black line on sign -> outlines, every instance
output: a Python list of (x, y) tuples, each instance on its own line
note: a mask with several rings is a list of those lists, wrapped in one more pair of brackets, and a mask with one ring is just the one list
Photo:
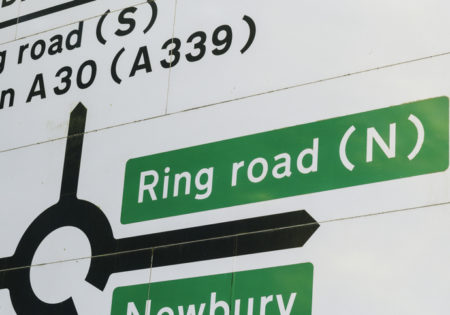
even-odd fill
[(87, 111), (87, 109), (80, 103), (75, 107), (70, 116), (69, 128), (67, 140), (61, 187), (61, 198), (65, 197), (68, 195), (75, 197), (77, 192), (81, 159), (83, 142)]
[(2, 29), (17, 24), (35, 19), (41, 17), (68, 9), (95, 1), (97, 0), (74, 0), (69, 2), (57, 5), (47, 8), (28, 14), (2, 22), (0, 22), (0, 29)]
[(305, 235), (297, 243), (299, 247), (303, 245), (320, 225), (304, 210), (298, 210), (291, 212), (271, 215), (226, 222), (188, 228), (178, 230), (138, 236), (117, 240), (116, 251), (119, 252), (142, 249), (152, 247), (158, 247), (183, 245), (183, 243), (198, 242), (220, 238), (240, 236), (241, 234), (258, 233), (280, 229), (291, 228), (306, 225), (314, 225), (314, 229)]

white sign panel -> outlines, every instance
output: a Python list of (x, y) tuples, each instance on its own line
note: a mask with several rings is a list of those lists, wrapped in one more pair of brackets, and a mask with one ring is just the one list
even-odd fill
[(1, 203), (0, 240), (0, 314), (49, 314), (176, 315), (214, 314), (447, 314), (450, 304), (450, 253), (448, 249), (450, 214), (449, 132), (450, 58), (446, 37), (448, 4), (444, 1), (414, 2), (407, 4), (320, 1), (316, 3), (252, 1), (228, 2), (195, 0), (137, 1), (51, 1), (45, 2), (3, 0), (0, 4), (0, 197)]

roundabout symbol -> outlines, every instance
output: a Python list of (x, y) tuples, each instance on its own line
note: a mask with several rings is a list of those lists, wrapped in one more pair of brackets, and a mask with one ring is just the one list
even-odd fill
[(91, 202), (77, 198), (77, 193), (87, 110), (80, 102), (71, 113), (65, 155), (61, 187), (60, 198), (58, 202), (41, 213), (30, 225), (20, 240), (13, 256), (0, 259), (0, 289), (9, 289), (12, 305), (18, 315), (43, 314), (51, 315), (56, 314), (74, 315), (78, 314), (72, 297), (57, 304), (49, 304), (42, 301), (36, 296), (32, 288), (30, 278), (30, 268), (35, 253), (42, 242), (49, 234), (62, 227), (75, 227), (85, 234), (91, 246), (92, 256), (91, 263), (85, 281), (100, 290), (104, 289), (111, 274), (148, 268), (153, 267), (206, 260), (303, 246), (320, 225), (304, 210), (286, 213), (165, 232), (118, 239), (114, 237), (110, 223), (102, 210)]

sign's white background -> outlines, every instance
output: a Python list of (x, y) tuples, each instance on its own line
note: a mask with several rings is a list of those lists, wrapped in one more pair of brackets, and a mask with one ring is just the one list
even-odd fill
[[(114, 287), (236, 271), (306, 262), (314, 263), (313, 314), (447, 314), (450, 304), (450, 253), (448, 249), (450, 216), (449, 171), (421, 176), (227, 208), (123, 226), (120, 221), (125, 162), (132, 158), (314, 121), (450, 94), (450, 23), (447, 17), (450, 7), (447, 1), (409, 1), (407, 5), (390, 1), (246, 1), (158, 0), (159, 17), (149, 34), (136, 33), (120, 39), (110, 36), (107, 46), (100, 45), (95, 38), (96, 17), (108, 8), (119, 9), (127, 5), (122, 1), (99, 1), (0, 31), (1, 41), (0, 50), (8, 49), (8, 64), (0, 78), (0, 90), (11, 86), (22, 92), (13, 107), (0, 110), (0, 192), (2, 219), (0, 223), (0, 257), (12, 255), (22, 235), (34, 218), (58, 200), (60, 187), (69, 113), (80, 100), (89, 109), (77, 197), (92, 202), (105, 212), (118, 238), (301, 209), (305, 209), (322, 225), (303, 248), (290, 250), (150, 269), (130, 272), (113, 275), (102, 293), (81, 280), (89, 264), (90, 247), (78, 231), (67, 229), (56, 232), (43, 243), (34, 260), (33, 264), (52, 263), (32, 268), (32, 283), (38, 297), (48, 302), (59, 302), (72, 295), (80, 314), (109, 314)], [(229, 53), (219, 57), (208, 53), (197, 63), (182, 61), (170, 71), (156, 66), (166, 53), (159, 48), (173, 34), (184, 42), (194, 31), (203, 30), (209, 34), (222, 23), (233, 26), (233, 45)], [(99, 68), (97, 81), (89, 90), (72, 89), (67, 95), (25, 103), (26, 93), (36, 73), (45, 72), (49, 76), (48, 87), (58, 83), (53, 74), (64, 65), (78, 65), (86, 59), (95, 59)], [(72, 30), (77, 24), (66, 25), (85, 18), (83, 45), (80, 49), (20, 65), (14, 59), (20, 45)], [(134, 61), (136, 49), (148, 44), (154, 70), (126, 80), (119, 86), (113, 83), (108, 72), (112, 57), (122, 46), (127, 48), (121, 70), (126, 74)], [(244, 14), (251, 16), (258, 26), (254, 45), (243, 56), (239, 51), (248, 36), (248, 28), (241, 19)], [(14, 314), (7, 290), (0, 292), (0, 314)], [(38, 10), (42, 3), (27, 1), (16, 9), (22, 13)], [(139, 25), (145, 26), (149, 8), (145, 3), (138, 6)], [(0, 10), (1, 21), (13, 16), (16, 10)], [(192, 46), (183, 46), (182, 55)]]

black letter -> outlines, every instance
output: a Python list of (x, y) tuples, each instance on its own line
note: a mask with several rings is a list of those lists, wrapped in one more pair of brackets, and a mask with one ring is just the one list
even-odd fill
[(1, 51), (0, 54), (0, 75), (3, 72), (6, 60), (6, 56), (7, 52), (5, 51)]
[(19, 53), (18, 64), (21, 64), (23, 60), (23, 56), (24, 52), (29, 46), (29, 44), (24, 44), (26, 45), (21, 45), (20, 48)]
[[(45, 86), (44, 85), (43, 74), (41, 73), (39, 74), (37, 74), (34, 81), (31, 89), (26, 102), (29, 103), (32, 99), (32, 98), (36, 96), (40, 96), (42, 100), (46, 98)], [(39, 85), (39, 89), (38, 87)]]
[[(84, 23), (83, 21), (79, 23), (79, 25), (78, 29), (76, 29), (70, 32), (67, 37), (66, 42), (66, 46), (68, 50), (73, 50), (73, 49), (81, 47), (82, 37), (83, 31), (83, 27)], [(75, 37), (75, 43), (71, 45), (71, 41), (72, 37)]]
[[(46, 45), (44, 41), (42, 40), (37, 40), (33, 45), (31, 49), (31, 58), (34, 60), (40, 59), (43, 55), (45, 52)], [(37, 53), (36, 51), (38, 46), (40, 46), (40, 51)]]
[(62, 52), (63, 50), (63, 36), (61, 35), (54, 35), (50, 40), (51, 44), (48, 50), (49, 55), (54, 55)]
[(119, 14), (118, 20), (120, 24), (125, 25), (129, 25), (129, 27), (125, 30), (121, 30), (119, 29), (114, 33), (118, 36), (125, 36), (131, 33), (135, 29), (136, 23), (134, 19), (125, 17), (126, 13), (135, 13), (137, 9), (134, 7), (130, 7), (125, 9)]
[[(152, 71), (150, 60), (148, 53), (147, 47), (143, 45), (139, 50), (137, 55), (132, 69), (130, 75), (130, 77), (134, 77), (137, 71), (143, 69), (145, 69), (147, 73)], [(144, 61), (141, 65), (140, 61), (143, 56)]]
[(2, 91), (0, 101), (0, 109), (3, 109), (5, 101), (6, 96), (10, 95), (9, 96), (9, 107), (12, 107), (14, 103), (15, 92), (14, 89), (10, 88), (10, 89)]

